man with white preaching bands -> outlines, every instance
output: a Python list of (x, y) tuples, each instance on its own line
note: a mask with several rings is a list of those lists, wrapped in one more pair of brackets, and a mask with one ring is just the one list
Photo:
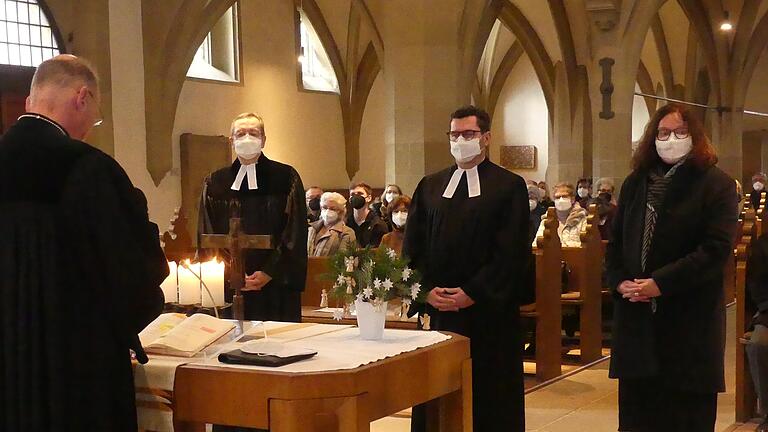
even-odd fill
[[(423, 284), (429, 291), (423, 311), (430, 315), (432, 329), (451, 331), (471, 338), (474, 431), (524, 431), (522, 347), (518, 305), (530, 297), (531, 284), (528, 277), (531, 249), (528, 240), (529, 203), (525, 181), (517, 175), (493, 163), (487, 158), (490, 139), (490, 116), (484, 111), (469, 105), (451, 114), (449, 137), (450, 150), (456, 161), (455, 165), (422, 179), (413, 196), (405, 235), (403, 252), (411, 261), (411, 265), (423, 275)], [(426, 423), (423, 405), (413, 409), (412, 431), (424, 431)]]
[[(198, 234), (228, 234), (230, 217), (240, 216), (242, 229), (246, 234), (259, 235), (271, 235), (274, 240), (275, 250), (249, 250), (244, 252), (245, 284), (243, 290), (245, 318), (249, 320), (265, 320), (301, 322), (301, 292), (304, 288), (307, 264), (307, 212), (304, 189), (300, 176), (293, 167), (269, 159), (262, 151), (266, 143), (264, 123), (261, 117), (253, 113), (243, 113), (232, 121), (230, 141), (237, 156), (232, 165), (214, 172), (205, 179), (202, 192), (199, 214)], [(198, 257), (212, 256), (214, 251), (199, 250)], [(231, 301), (232, 292), (228, 289), (227, 298)]]

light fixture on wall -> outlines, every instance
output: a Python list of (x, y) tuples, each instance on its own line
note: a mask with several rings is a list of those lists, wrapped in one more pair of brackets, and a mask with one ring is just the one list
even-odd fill
[(304, 47), (301, 47), (300, 49), (300, 53), (298, 57), (298, 62), (302, 64), (303, 64), (306, 58), (305, 59), (304, 51)]
[(733, 25), (730, 20), (728, 11), (724, 11), (724, 20), (721, 22), (720, 26), (720, 30), (725, 32), (729, 32), (733, 30)]

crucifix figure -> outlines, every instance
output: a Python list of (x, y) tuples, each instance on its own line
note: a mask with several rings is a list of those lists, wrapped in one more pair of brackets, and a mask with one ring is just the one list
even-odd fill
[(230, 218), (228, 234), (200, 234), (200, 248), (214, 248), (226, 250), (230, 253), (230, 287), (234, 290), (233, 301), (233, 318), (239, 321), (244, 320), (244, 308), (242, 292), (244, 281), (243, 252), (252, 249), (274, 249), (272, 235), (253, 235), (245, 234), (241, 228), (241, 220), (238, 214)]

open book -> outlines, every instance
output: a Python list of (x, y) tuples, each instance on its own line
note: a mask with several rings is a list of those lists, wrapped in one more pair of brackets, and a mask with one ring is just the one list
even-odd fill
[(203, 314), (195, 314), (189, 317), (182, 314), (172, 313), (166, 313), (161, 315), (146, 327), (139, 335), (142, 345), (147, 353), (187, 357), (193, 356), (214, 342), (235, 327), (234, 322), (222, 320)]

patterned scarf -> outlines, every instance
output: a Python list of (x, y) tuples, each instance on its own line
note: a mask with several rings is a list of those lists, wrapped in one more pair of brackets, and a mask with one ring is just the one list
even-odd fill
[[(650, 251), (657, 221), (658, 215), (661, 211), (666, 193), (673, 176), (679, 167), (684, 164), (687, 158), (683, 158), (662, 175), (663, 169), (660, 165), (657, 170), (649, 171), (648, 180), (645, 221), (641, 254), (641, 260), (642, 270), (645, 271), (647, 262), (648, 255)], [(651, 300), (652, 309), (655, 314), (656, 308), (656, 303), (655, 298)]]

